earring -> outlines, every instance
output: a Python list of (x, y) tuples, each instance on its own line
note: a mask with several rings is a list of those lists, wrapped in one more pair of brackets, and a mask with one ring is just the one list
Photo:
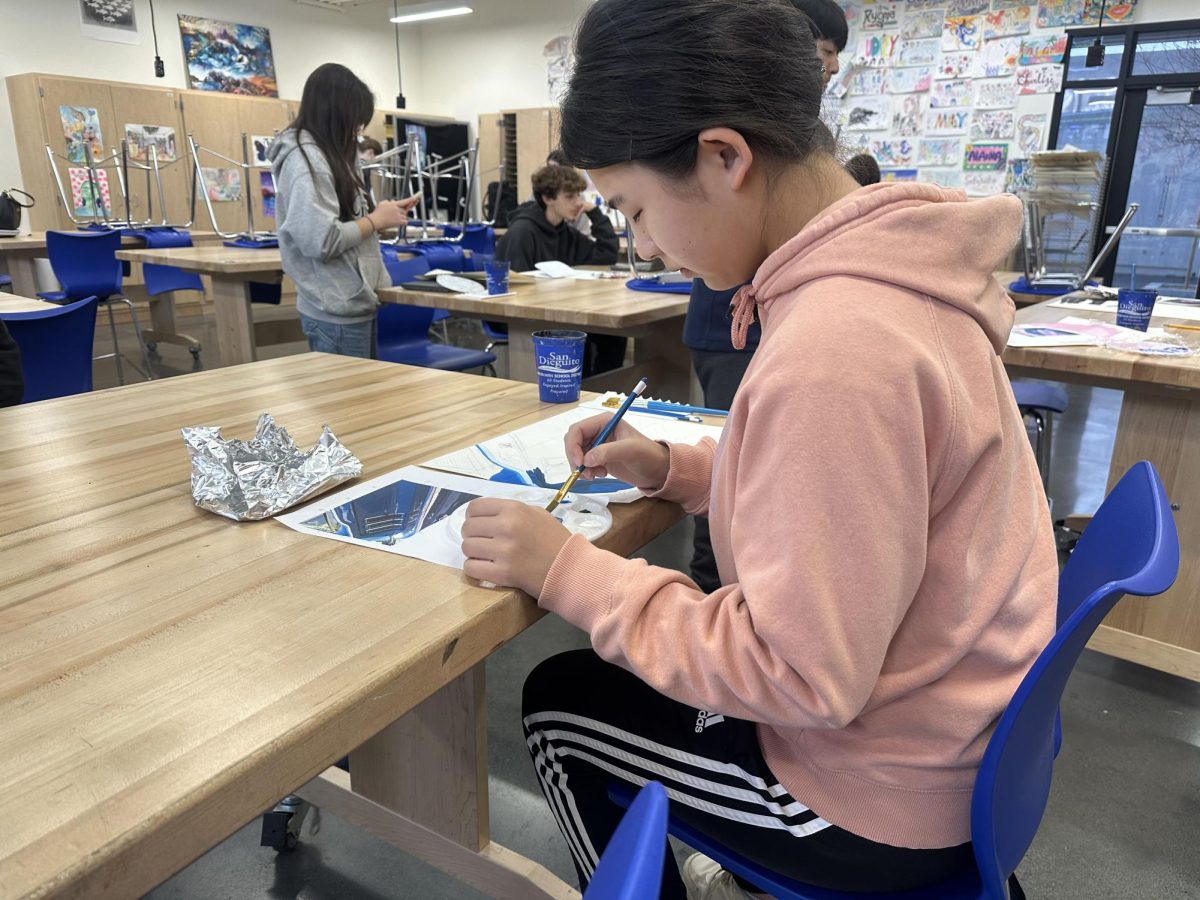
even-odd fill
[(822, 63), (821, 68), (821, 73), (822, 75), (826, 75), (828, 70), (826, 65)]

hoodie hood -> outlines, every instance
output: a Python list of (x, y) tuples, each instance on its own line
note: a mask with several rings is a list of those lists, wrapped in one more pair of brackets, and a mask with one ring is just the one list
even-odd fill
[(525, 220), (536, 226), (538, 231), (551, 238), (555, 237), (566, 223), (562, 223), (558, 226), (551, 225), (546, 217), (545, 211), (535, 199), (523, 203), (515, 210), (509, 214), (509, 225), (510, 229), (513, 223), (519, 220)]
[[(267, 155), (274, 168), (278, 169), (283, 163), (287, 156), (297, 148), (299, 143), (297, 130), (289, 128), (278, 134), (269, 147)], [(310, 138), (304, 143), (316, 147), (315, 143)]]
[(1007, 194), (969, 201), (963, 192), (925, 183), (883, 183), (862, 188), (836, 202), (763, 262), (755, 276), (750, 290), (766, 324), (772, 303), (808, 282), (831, 276), (851, 276), (886, 282), (927, 296), (966, 312), (981, 326), (998, 355), (1004, 350), (1015, 316), (1015, 304), (993, 277), (1019, 237), (1022, 219), (1021, 200)]

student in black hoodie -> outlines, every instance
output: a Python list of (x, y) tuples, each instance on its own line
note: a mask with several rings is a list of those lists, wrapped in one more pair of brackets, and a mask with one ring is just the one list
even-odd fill
[[(619, 242), (611, 223), (597, 206), (585, 210), (593, 228), (590, 237), (570, 226), (589, 205), (580, 195), (586, 188), (586, 180), (578, 170), (564, 165), (548, 165), (534, 172), (532, 179), (534, 199), (519, 206), (509, 217), (508, 231), (497, 243), (496, 259), (509, 261), (514, 272), (534, 269), (536, 263), (553, 260), (572, 265), (605, 265), (618, 262)], [(620, 367), (624, 360), (627, 338), (611, 335), (589, 335), (584, 358), (584, 377)]]

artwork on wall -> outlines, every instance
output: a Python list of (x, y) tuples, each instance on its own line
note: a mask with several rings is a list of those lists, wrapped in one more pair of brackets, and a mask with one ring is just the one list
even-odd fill
[(99, 160), (104, 154), (104, 145), (97, 110), (93, 108), (67, 105), (60, 105), (59, 109), (61, 122), (66, 143), (66, 154), (69, 162), (82, 164), (87, 162), (85, 147), (90, 148), (93, 160)]
[(1044, 149), (1044, 139), (1048, 116), (1044, 114), (1023, 114), (1016, 121), (1016, 137), (1020, 154), (1025, 157)]
[(902, 40), (911, 40), (931, 38), (941, 38), (945, 13), (944, 9), (910, 11), (905, 17), (900, 30), (900, 36)]
[(1053, 94), (1058, 92), (1061, 87), (1063, 69), (1062, 65), (1049, 64), (1018, 68), (1016, 74), (1016, 83), (1020, 94), (1024, 95), (1035, 94)]
[(571, 37), (564, 35), (553, 38), (544, 45), (543, 53), (546, 69), (548, 98), (555, 104), (561, 102), (567, 90), (572, 63), (572, 52)]
[(845, 129), (853, 131), (870, 131), (886, 129), (890, 125), (889, 104), (888, 99), (883, 97), (858, 97), (848, 101), (844, 106)]
[(891, 64), (900, 44), (899, 40), (895, 34), (876, 34), (864, 36), (860, 41), (853, 55), (854, 62), (860, 66), (886, 66)]
[(857, 69), (853, 78), (850, 82), (848, 93), (853, 96), (870, 95), (878, 95), (886, 92), (892, 72), (902, 70), (891, 70), (881, 67), (866, 67)]
[(233, 202), (242, 200), (242, 187), (241, 170), (233, 168), (216, 168), (204, 167), (203, 169), (209, 200), (216, 202)]
[(264, 171), (259, 173), (263, 213), (265, 217), (274, 218), (276, 215), (276, 190), (272, 171)]
[(1000, 38), (984, 41), (970, 74), (979, 78), (993, 78), (1010, 76), (1015, 72), (1020, 48), (1020, 40), (1016, 38)]
[(907, 139), (902, 138), (897, 140), (889, 139), (871, 141), (868, 151), (876, 160), (881, 167), (902, 167), (914, 165), (916, 157), (916, 148), (913, 142)]
[(941, 79), (951, 79), (971, 76), (976, 65), (977, 53), (946, 53), (941, 56), (940, 62), (936, 70), (936, 78)]
[(1017, 96), (1017, 89), (1015, 81), (998, 81), (988, 80), (975, 82), (976, 93), (975, 104), (975, 110), (989, 110), (1010, 109), (1016, 106)]
[(1063, 33), (1044, 37), (1030, 37), (1021, 39), (1018, 61), (1019, 65), (1026, 66), (1062, 62), (1066, 49), (1067, 35)]
[(988, 0), (948, 0), (946, 12), (948, 16), (965, 16), (981, 14), (988, 10), (989, 6)]
[[(1099, 21), (1102, 7), (1101, 0), (1041, 0), (1038, 4), (1037, 25), (1041, 28), (1051, 28), (1095, 24)], [(1104, 4), (1104, 21), (1114, 22), (1123, 21), (1131, 15), (1138, 0), (1128, 0), (1122, 3)]]
[(920, 180), (933, 183), (945, 188), (958, 189), (963, 188), (963, 173), (962, 168), (955, 168), (933, 169), (920, 169)]
[(202, 17), (178, 14), (178, 20), (190, 88), (258, 96), (279, 97), (268, 28), (240, 24), (226, 23)]
[(932, 70), (928, 67), (916, 67), (912, 68), (897, 68), (890, 71), (887, 82), (890, 92), (894, 94), (904, 94), (921, 93), (929, 91), (932, 83)]
[(962, 135), (967, 133), (970, 116), (970, 109), (939, 109), (927, 111), (923, 133), (930, 135)]
[(104, 215), (111, 216), (112, 210), (107, 171), (102, 169), (94, 170), (94, 179), (87, 168), (69, 167), (68, 174), (70, 182), (73, 211), (76, 216), (98, 217)]
[(991, 0), (991, 10), (995, 11), (1014, 8), (1027, 5), (1031, 0)]
[(1010, 159), (1006, 170), (1005, 191), (1014, 194), (1022, 194), (1030, 190), (1035, 186), (1032, 174), (1032, 168), (1027, 159)]
[(160, 125), (130, 124), (126, 123), (124, 127), (128, 158), (133, 161), (149, 163), (150, 159), (149, 148), (153, 146), (158, 163), (174, 162), (177, 158), (176, 134), (173, 127)]
[(1021, 6), (1001, 10), (989, 13), (983, 16), (983, 36), (985, 40), (995, 38), (1029, 34), (1032, 22), (1032, 6)]
[(947, 80), (934, 83), (929, 96), (929, 109), (943, 109), (953, 107), (971, 107), (971, 80)]
[(901, 67), (917, 67), (932, 66), (939, 61), (941, 39), (928, 39), (926, 40), (914, 40), (901, 42), (897, 56), (896, 64)]
[(952, 16), (948, 15), (944, 21), (943, 26), (941, 49), (946, 52), (978, 50), (982, 39), (982, 16)]
[(78, 0), (79, 5), (82, 36), (93, 39), (130, 44), (140, 44), (140, 37), (137, 26), (134, 0)]
[(895, 28), (898, 23), (898, 10), (895, 5), (890, 3), (867, 6), (862, 10), (861, 28), (865, 30), (883, 30)]
[(917, 161), (920, 166), (955, 166), (960, 165), (963, 155), (962, 139), (957, 138), (929, 138), (920, 140)]
[(1008, 157), (1009, 147), (1008, 143), (980, 143), (972, 142), (966, 144), (964, 148), (963, 167), (964, 171), (994, 171), (1005, 172)]
[(894, 135), (904, 137), (916, 136), (920, 130), (920, 98), (913, 93), (894, 103), (891, 128)]
[(272, 144), (275, 138), (275, 135), (252, 135), (249, 140), (252, 160), (252, 164), (259, 167), (271, 167), (271, 162), (268, 155)]
[(1086, 0), (1084, 22), (1094, 23), (1099, 21), (1102, 8), (1105, 21), (1119, 22), (1130, 17), (1137, 5), (1138, 0), (1127, 0), (1127, 2), (1102, 4), (1100, 0)]
[(918, 170), (915, 168), (881, 168), (881, 182), (896, 182), (909, 181), (914, 182), (918, 180)]
[(911, 12), (919, 10), (923, 10), (938, 9), (944, 12), (950, 0), (906, 0), (905, 5), (906, 11)]
[(1009, 110), (997, 110), (993, 111), (976, 111), (971, 122), (970, 136), (974, 140), (997, 140), (1012, 139), (1015, 134), (1015, 114)]
[(963, 187), (969, 197), (978, 197), (991, 196), (1003, 192), (1006, 178), (1006, 169), (1002, 168), (997, 171), (963, 171)]

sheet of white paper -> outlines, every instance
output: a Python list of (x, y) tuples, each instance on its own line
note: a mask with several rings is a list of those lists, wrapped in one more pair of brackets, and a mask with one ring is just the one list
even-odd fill
[[(597, 414), (597, 409), (580, 406), (545, 420), (422, 463), (423, 466), (496, 482), (557, 490), (570, 475), (571, 469), (565, 457), (563, 441), (569, 426)], [(720, 438), (721, 428), (630, 412), (628, 421), (650, 439), (681, 443), (697, 443), (704, 437)], [(643, 496), (642, 491), (614, 478), (577, 481), (572, 494), (606, 496), (610, 502), (631, 502)]]
[(461, 569), (464, 562), (461, 546), (462, 507), (481, 496), (510, 498), (547, 505), (555, 492), (526, 486), (485, 481), (409, 466), (324, 497), (295, 511), (276, 517), (277, 521), (299, 532), (398, 554)]
[(1025, 325), (1014, 326), (1006, 345), (1016, 348), (1041, 347), (1055, 347), (1093, 345), (1097, 343), (1096, 337), (1079, 334), (1056, 326), (1052, 323), (1032, 323)]
[[(1193, 321), (1200, 321), (1200, 302), (1186, 298), (1179, 298), (1160, 296), (1157, 301), (1152, 312), (1152, 318), (1169, 318)], [(1071, 298), (1062, 298), (1049, 304), (1049, 307), (1091, 312), (1104, 312), (1116, 315), (1118, 304), (1116, 298), (1097, 302), (1086, 299), (1081, 302), (1073, 302)]]

